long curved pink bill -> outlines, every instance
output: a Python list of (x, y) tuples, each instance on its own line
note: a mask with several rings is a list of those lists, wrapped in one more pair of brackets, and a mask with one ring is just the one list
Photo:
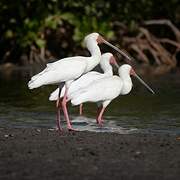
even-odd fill
[(134, 75), (147, 89), (153, 94), (155, 94), (155, 92), (151, 89), (153, 88), (149, 88), (151, 87), (147, 85), (136, 73), (132, 75)]
[(113, 65), (115, 65), (118, 70), (120, 66), (117, 64), (117, 62)]
[(104, 43), (112, 48), (118, 52), (128, 60), (124, 60), (127, 62), (125, 63), (131, 64), (133, 64), (131, 63), (135, 60), (133, 58), (128, 55), (122, 50), (121, 50), (107, 41), (104, 39), (103, 40)]

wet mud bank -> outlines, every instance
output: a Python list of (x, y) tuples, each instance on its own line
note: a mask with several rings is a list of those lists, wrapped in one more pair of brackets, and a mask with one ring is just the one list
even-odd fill
[(89, 179), (87, 180), (96, 179), (174, 179), (180, 179), (180, 140), (179, 136), (158, 134), (137, 134), (123, 135), (112, 133), (77, 132), (65, 132), (60, 135), (55, 131), (44, 129), (32, 129), (0, 128), (0, 179), (54, 179), (52, 180), (61, 179), (67, 180), (70, 179)]

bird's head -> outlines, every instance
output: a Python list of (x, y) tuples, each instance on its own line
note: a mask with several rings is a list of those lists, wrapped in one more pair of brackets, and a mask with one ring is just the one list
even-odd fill
[(133, 58), (124, 51), (118, 48), (107, 41), (103, 38), (104, 37), (99, 34), (100, 33), (95, 32), (90, 34), (89, 34), (85, 37), (84, 41), (86, 45), (88, 45), (86, 44), (90, 41), (88, 40), (92, 40), (93, 41), (94, 40), (98, 43), (96, 44), (101, 44), (103, 43), (107, 45), (115, 50), (119, 53), (124, 57), (126, 58), (124, 59), (126, 63), (131, 64), (133, 63)]
[(149, 86), (149, 85), (146, 84), (137, 74), (132, 67), (128, 64), (125, 64), (121, 66), (118, 71), (119, 72), (119, 76), (122, 77), (130, 76), (131, 75), (137, 78), (152, 94), (156, 94), (155, 93)]
[(116, 66), (118, 70), (119, 66), (117, 62), (115, 57), (110, 53), (111, 56), (110, 56), (109, 60), (110, 64)]
[(98, 44), (98, 39), (100, 35), (98, 33), (94, 32), (95, 33), (87, 34), (89, 35), (85, 36), (84, 41), (86, 45), (89, 40), (93, 40), (97, 42)]
[(100, 64), (102, 63), (103, 64), (104, 62), (108, 62), (106, 63), (116, 66), (119, 70), (119, 66), (115, 58), (112, 53), (108, 53), (110, 52), (102, 54)]

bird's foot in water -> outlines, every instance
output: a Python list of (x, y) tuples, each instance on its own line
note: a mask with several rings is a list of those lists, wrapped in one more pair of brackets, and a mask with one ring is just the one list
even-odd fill
[(103, 123), (99, 123), (98, 125), (101, 129), (103, 127)]
[(58, 127), (55, 128), (56, 131), (61, 131), (59, 132), (63, 131), (63, 129)]
[(80, 130), (75, 129), (70, 126), (68, 127), (68, 131), (77, 132)]
[(99, 126), (99, 127), (103, 127), (104, 120), (102, 119), (97, 119), (96, 121)]
[[(57, 127), (56, 126), (55, 130), (58, 134), (62, 135), (64, 132), (62, 128), (60, 129)], [(68, 131), (71, 132), (77, 132), (80, 131), (71, 127), (68, 127)]]
[(57, 133), (61, 135), (62, 133), (63, 135), (63, 129), (58, 127), (56, 127), (55, 130)]
[(101, 123), (103, 126), (104, 122), (104, 119), (101, 119), (100, 121), (100, 125)]

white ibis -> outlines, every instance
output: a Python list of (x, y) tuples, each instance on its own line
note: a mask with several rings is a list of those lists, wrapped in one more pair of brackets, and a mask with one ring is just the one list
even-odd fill
[[(71, 95), (77, 91), (81, 89), (86, 87), (87, 86), (91, 83), (99, 79), (111, 76), (113, 76), (113, 72), (111, 64), (116, 66), (118, 69), (119, 67), (116, 61), (116, 60), (112, 54), (110, 53), (105, 53), (101, 55), (100, 66), (104, 73), (101, 73), (94, 71), (89, 72), (83, 75), (78, 79), (72, 82), (68, 90), (67, 95), (69, 101), (71, 99)], [(59, 96), (59, 88), (52, 92), (49, 98), (50, 101), (56, 101), (59, 97), (62, 98), (63, 98), (65, 91), (65, 86), (64, 86), (61, 91), (61, 93)], [(60, 126), (60, 112), (58, 112), (58, 114), (57, 118), (59, 126)], [(80, 106), (80, 116), (82, 113), (82, 103)]]
[(131, 90), (133, 85), (132, 82), (130, 75), (132, 75), (136, 77), (150, 92), (154, 94), (154, 91), (138, 76), (130, 65), (126, 64), (124, 64), (118, 69), (119, 76), (114, 75), (114, 76), (104, 78), (90, 84), (86, 87), (76, 92), (71, 98), (71, 103), (74, 105), (78, 105), (85, 102), (97, 102), (102, 104), (102, 107), (97, 116), (97, 121), (101, 126), (102, 122), (102, 116), (106, 107), (108, 106), (111, 101), (120, 95), (124, 95), (128, 94)]
[[(115, 49), (124, 56), (124, 52), (123, 52), (112, 45), (106, 41), (97, 33), (92, 33), (88, 35), (87, 35), (84, 40), (87, 47), (91, 54), (91, 56), (89, 57), (78, 56), (66, 58), (56, 61), (57, 62), (47, 64), (47, 66), (43, 71), (36, 75), (32, 77), (28, 84), (29, 89), (32, 89), (37, 88), (43, 85), (54, 84), (60, 84), (60, 88), (61, 87), (65, 84), (65, 93), (62, 102), (61, 101), (63, 110), (67, 123), (68, 128), (69, 130), (73, 130), (70, 122), (66, 106), (66, 102), (68, 89), (70, 85), (72, 82), (83, 74), (86, 73), (91, 70), (100, 62), (101, 54), (100, 50), (98, 46), (98, 43), (104, 43), (110, 46)], [(59, 104), (59, 100), (58, 99), (57, 104)]]

